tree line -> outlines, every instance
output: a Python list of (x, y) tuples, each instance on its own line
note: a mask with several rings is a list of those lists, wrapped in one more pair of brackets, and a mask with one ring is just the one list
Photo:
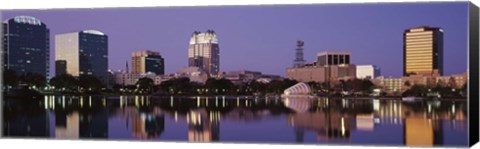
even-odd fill
[[(273, 80), (269, 82), (259, 82), (255, 80), (235, 84), (230, 80), (222, 78), (208, 78), (205, 83), (200, 83), (192, 81), (188, 78), (176, 78), (161, 82), (159, 85), (155, 85), (153, 80), (149, 78), (141, 78), (133, 85), (126, 85), (116, 84), (110, 87), (105, 84), (99, 79), (91, 75), (81, 75), (77, 77), (67, 74), (59, 75), (54, 77), (48, 81), (43, 75), (28, 73), (23, 75), (19, 75), (13, 70), (8, 69), (3, 72), (3, 85), (7, 87), (15, 87), (21, 84), (25, 84), (38, 90), (44, 90), (45, 87), (51, 87), (47, 90), (59, 93), (87, 93), (94, 94), (103, 93), (126, 94), (148, 94), (171, 95), (278, 95), (282, 94), (284, 90), (298, 83), (296, 80), (285, 79)], [(351, 79), (349, 80), (342, 80), (333, 82), (306, 82), (311, 88), (313, 94), (320, 95), (341, 95), (342, 92), (346, 92), (360, 96), (369, 96), (376, 87), (369, 79)], [(430, 82), (425, 85), (413, 84), (407, 81), (403, 84), (408, 88), (399, 94), (403, 96), (425, 96), (440, 95), (443, 97), (451, 97), (466, 96), (467, 84), (465, 84), (459, 89), (454, 79), (450, 78), (447, 82), (439, 81), (435, 83)]]

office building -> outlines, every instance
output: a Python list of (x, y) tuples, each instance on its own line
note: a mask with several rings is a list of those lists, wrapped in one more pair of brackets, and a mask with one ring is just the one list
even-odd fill
[(353, 79), (356, 77), (356, 69), (355, 65), (348, 64), (350, 65), (344, 65), (322, 66), (312, 66), (308, 67), (292, 68), (288, 68), (287, 71), (287, 78), (289, 79), (296, 80), (302, 82), (309, 82), (311, 81), (323, 83), (321, 82), (328, 82)]
[(55, 59), (58, 60), (65, 60), (67, 73), (74, 76), (87, 75), (92, 75), (100, 79), (104, 83), (108, 82), (109, 73), (108, 70), (108, 36), (101, 32), (96, 30), (84, 30), (84, 31), (69, 33), (55, 35), (55, 48), (56, 52)]
[(188, 67), (198, 67), (206, 72), (210, 75), (217, 75), (219, 70), (220, 65), (219, 56), (219, 44), (218, 39), (216, 33), (212, 30), (208, 30), (204, 34), (197, 31), (192, 34), (189, 44), (188, 53)]
[(374, 65), (357, 65), (356, 68), (356, 77), (359, 79), (373, 79), (380, 76), (381, 75), (380, 68)]
[(165, 67), (164, 62), (164, 58), (159, 54), (161, 53), (157, 52), (146, 50), (142, 50), (144, 51), (138, 51), (132, 52), (132, 73), (142, 74), (147, 73), (152, 73), (160, 75), (163, 75)]
[(415, 75), (431, 75), (438, 71), (439, 75), (443, 75), (443, 31), (441, 28), (424, 26), (413, 28), (405, 30), (404, 35), (403, 33), (404, 38), (403, 65), (403, 72), (404, 76)]
[(45, 23), (36, 18), (29, 16), (16, 16), (10, 19), (6, 20), (2, 23), (3, 48), (2, 48), (4, 63), (4, 70), (9, 69), (14, 70), (19, 76), (31, 73), (45, 76), (48, 80), (50, 72), (50, 47), (49, 30)]
[(317, 65), (322, 66), (336, 65), (340, 65), (344, 64), (346, 65), (350, 64), (350, 58), (351, 52), (347, 51), (325, 51), (317, 53)]
[(138, 81), (139, 79), (144, 78), (149, 78), (153, 80), (154, 80), (155, 85), (156, 85), (160, 84), (155, 82), (157, 76), (159, 76), (151, 73), (142, 73), (144, 74), (136, 73), (130, 73), (118, 72), (114, 72), (114, 74), (113, 74), (115, 78), (115, 84), (124, 85), (135, 85)]
[(55, 76), (59, 76), (65, 74), (67, 74), (67, 64), (66, 60), (56, 60), (55, 63)]
[(404, 85), (404, 80), (406, 79), (400, 78), (390, 78), (378, 77), (372, 82), (381, 88), (386, 92), (392, 94), (398, 94), (404, 91), (405, 88), (403, 87)]

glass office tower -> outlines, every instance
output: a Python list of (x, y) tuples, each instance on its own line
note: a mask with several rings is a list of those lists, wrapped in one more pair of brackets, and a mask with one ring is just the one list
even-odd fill
[(31, 73), (45, 76), (48, 80), (50, 72), (50, 63), (49, 31), (46, 25), (38, 19), (30, 16), (17, 16), (8, 20), (7, 20), (2, 23), (3, 31), (2, 29), (3, 43), (2, 49), (4, 56), (4, 70), (9, 69), (14, 70), (19, 76)]
[(132, 52), (132, 73), (139, 74), (154, 73), (158, 75), (163, 75), (164, 73), (164, 58), (159, 54), (161, 53), (157, 52), (146, 50), (142, 50), (144, 51), (138, 51)]
[(100, 31), (94, 30), (84, 30), (84, 31), (69, 33), (55, 35), (55, 47), (56, 53), (55, 58), (57, 61), (62, 60), (66, 61), (66, 67), (67, 73), (74, 76), (87, 75), (92, 75), (98, 78), (104, 82), (108, 82), (108, 36)]

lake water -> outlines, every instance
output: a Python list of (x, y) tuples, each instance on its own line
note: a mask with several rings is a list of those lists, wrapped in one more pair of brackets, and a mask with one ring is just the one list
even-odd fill
[(136, 96), (45, 96), (45, 99), (7, 99), (3, 101), (4, 111), (3, 131), (5, 137), (20, 138), (92, 139), (111, 140), (147, 140), (170, 141), (230, 142), (253, 143), (272, 143), (337, 144), (370, 145), (421, 146), (468, 146), (467, 101), (446, 101), (406, 103), (399, 100), (359, 99), (336, 99), (320, 97), (316, 99), (256, 99), (244, 97), (191, 97), (187, 98)]

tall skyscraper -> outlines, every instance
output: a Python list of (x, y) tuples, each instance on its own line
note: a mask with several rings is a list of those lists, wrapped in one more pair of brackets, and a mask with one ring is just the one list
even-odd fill
[(325, 52), (321, 52), (317, 53), (317, 65), (322, 66), (340, 65), (344, 64), (345, 65), (350, 64), (350, 58), (351, 52), (347, 51), (323, 51)]
[(165, 65), (164, 62), (164, 58), (159, 54), (161, 53), (147, 50), (142, 50), (144, 51), (138, 51), (132, 52), (132, 73), (140, 74), (153, 73), (160, 75), (160, 74), (164, 75), (164, 69)]
[(405, 30), (404, 35), (404, 45), (403, 70), (404, 76), (408, 76), (412, 74), (425, 75), (431, 75), (438, 71), (438, 75), (443, 75), (443, 31), (441, 28), (424, 26), (419, 26), (421, 27), (412, 28)]
[(305, 63), (303, 52), (304, 41), (300, 40), (298, 40), (297, 43), (297, 48), (295, 49), (296, 53), (294, 62), (294, 66), (292, 67), (298, 68), (296, 67), (301, 67), (306, 64)]
[(108, 36), (101, 32), (96, 30), (85, 30), (78, 32), (68, 33), (55, 35), (55, 48), (56, 52), (55, 59), (58, 60), (65, 60), (66, 62), (67, 73), (74, 76), (87, 75), (91, 75), (95, 76), (101, 80), (105, 83), (108, 81)]
[(189, 45), (188, 54), (188, 61), (189, 67), (198, 67), (204, 70), (210, 75), (217, 75), (219, 70), (219, 46), (218, 39), (216, 33), (212, 30), (207, 30), (204, 34), (196, 31), (192, 34)]
[(7, 20), (2, 23), (3, 31), (2, 29), (3, 43), (2, 51), (4, 55), (4, 69), (10, 69), (15, 71), (19, 75), (24, 75), (28, 73), (32, 73), (44, 76), (48, 79), (50, 71), (50, 49), (49, 30), (43, 22), (36, 18), (29, 16), (17, 16), (8, 20)]

